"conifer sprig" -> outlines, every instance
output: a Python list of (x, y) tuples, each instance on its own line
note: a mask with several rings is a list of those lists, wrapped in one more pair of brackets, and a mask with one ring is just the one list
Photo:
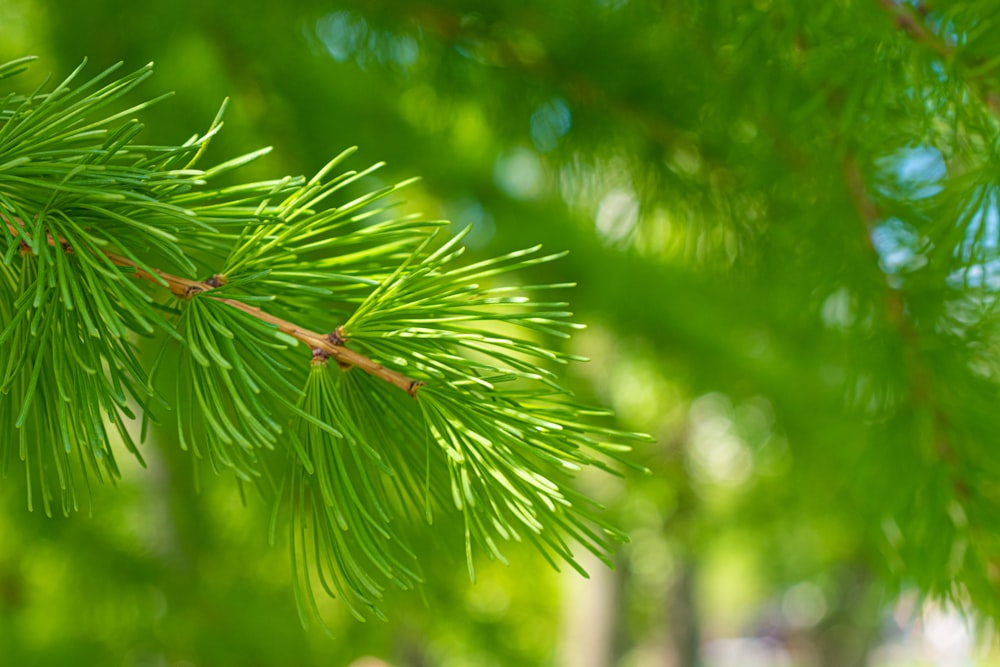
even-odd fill
[[(206, 133), (175, 147), (136, 144), (142, 125), (129, 118), (152, 102), (101, 115), (149, 75), (149, 66), (114, 80), (113, 68), (77, 85), (80, 69), (50, 91), (7, 96), (0, 105), (0, 443), (5, 473), (15, 458), (23, 464), (30, 506), (37, 494), (48, 514), (56, 500), (64, 513), (80, 507), (79, 483), (117, 479), (116, 441), (142, 460), (129, 424), (141, 416), (174, 425), (180, 446), (218, 473), (230, 474), (276, 497), (274, 528), (286, 514), (303, 618), (317, 612), (316, 590), (339, 597), (358, 618), (376, 615), (386, 586), (410, 588), (420, 581), (419, 565), (405, 541), (413, 526), (440, 513), (462, 513), (470, 574), (475, 547), (501, 560), (501, 541), (529, 540), (549, 559), (576, 565), (572, 542), (605, 558), (608, 545), (625, 537), (597, 517), (595, 504), (572, 488), (572, 474), (589, 465), (614, 472), (629, 441), (645, 437), (592, 424), (599, 412), (577, 404), (551, 367), (574, 359), (549, 344), (576, 329), (565, 302), (542, 296), (569, 285), (520, 285), (516, 278), (533, 265), (558, 258), (530, 249), (470, 264), (460, 264), (462, 234), (440, 242), (440, 223), (394, 215), (390, 196), (407, 183), (378, 188), (339, 204), (335, 200), (379, 167), (333, 174), (354, 149), (339, 155), (310, 179), (295, 177), (223, 186), (217, 180), (267, 152), (259, 150), (205, 169), (197, 165), (221, 124), (221, 111)], [(19, 61), (0, 66), (0, 79), (24, 67)], [(156, 362), (147, 363), (150, 348), (160, 347)]]

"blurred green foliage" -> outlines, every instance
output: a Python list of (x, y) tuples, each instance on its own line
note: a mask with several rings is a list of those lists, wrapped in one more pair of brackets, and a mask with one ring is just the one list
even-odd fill
[[(794, 664), (862, 665), (876, 644), (900, 630), (883, 611), (903, 589), (943, 596), (994, 620), (1000, 613), (1000, 498), (998, 494), (998, 269), (997, 8), (989, 1), (909, 3), (861, 0), (814, 4), (790, 0), (649, 2), (642, 0), (367, 2), (152, 1), (141, 3), (8, 0), (0, 4), (0, 61), (33, 52), (43, 59), (27, 76), (67, 72), (87, 56), (93, 65), (157, 63), (151, 92), (178, 91), (148, 113), (148, 141), (180, 141), (209, 123), (224, 95), (233, 102), (213, 154), (221, 159), (267, 144), (276, 148), (254, 175), (312, 172), (347, 145), (359, 144), (365, 157), (388, 161), (387, 183), (419, 174), (423, 183), (407, 193), (407, 209), (473, 226), (469, 246), (487, 254), (538, 242), (570, 256), (538, 270), (538, 279), (579, 282), (571, 297), (579, 319), (592, 325), (568, 350), (594, 359), (572, 370), (578, 393), (614, 407), (626, 427), (657, 434), (659, 442), (637, 453), (655, 474), (616, 485), (583, 479), (584, 490), (605, 502), (634, 541), (620, 552), (617, 574), (594, 573), (609, 588), (608, 637), (589, 664), (696, 664), (701, 638), (774, 636), (796, 648)], [(393, 624), (357, 625), (332, 602), (335, 640), (297, 625), (283, 550), (265, 546), (263, 504), (251, 497), (245, 510), (230, 485), (204, 478), (196, 496), (187, 458), (172, 442), (151, 443), (151, 472), (128, 470), (122, 488), (98, 493), (94, 518), (48, 519), (26, 513), (16, 480), (5, 480), (0, 547), (0, 653), (9, 664), (246, 665), (346, 664), (369, 653), (399, 665), (567, 664), (568, 646), (585, 641), (571, 623), (574, 580), (559, 579), (531, 554), (514, 552), (511, 567), (485, 565), (476, 584), (432, 544), (425, 603), (393, 600)]]

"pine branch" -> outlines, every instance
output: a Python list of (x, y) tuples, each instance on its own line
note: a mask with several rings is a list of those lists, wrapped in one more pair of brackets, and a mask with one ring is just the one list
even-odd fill
[[(327, 334), (320, 334), (267, 313), (261, 309), (228, 297), (210, 297), (274, 326), (280, 331), (307, 345), (314, 351), (314, 355), (322, 354), (335, 359), (342, 368), (356, 367), (397, 387), (413, 397), (424, 382), (412, 379), (396, 371), (386, 368), (367, 357), (346, 347), (341, 343), (346, 342), (339, 329)], [(196, 294), (205, 293), (225, 283), (225, 277), (218, 273), (208, 281), (195, 281), (157, 269), (150, 272), (131, 259), (109, 252), (103, 253), (114, 265), (134, 269), (134, 277), (167, 287), (178, 299), (189, 299)], [(24, 234), (23, 222), (13, 217), (13, 222), (0, 213), (0, 218), (14, 237)], [(65, 252), (72, 252), (72, 248), (63, 240), (58, 241)], [(49, 234), (46, 242), (51, 246), (56, 245), (57, 241)]]
[(924, 13), (919, 7), (915, 9), (907, 3), (899, 2), (895, 0), (877, 0), (883, 9), (895, 18), (897, 26), (912, 36), (914, 40), (925, 45), (946, 60), (951, 60), (955, 54), (954, 48), (939, 37), (924, 24), (922, 17)]
[[(300, 608), (306, 616), (316, 613), (313, 575), (359, 618), (382, 615), (378, 605), (386, 584), (409, 588), (420, 579), (397, 522), (457, 511), (465, 522), (465, 553), (472, 574), (474, 547), (502, 560), (499, 541), (528, 540), (547, 558), (578, 568), (570, 539), (610, 563), (609, 548), (626, 537), (596, 516), (597, 505), (572, 488), (573, 473), (589, 465), (615, 473), (629, 442), (648, 437), (590, 423), (607, 413), (577, 404), (548, 366), (576, 359), (543, 342), (578, 328), (564, 302), (536, 297), (569, 285), (505, 285), (506, 276), (561, 255), (540, 255), (537, 247), (461, 266), (463, 233), (437, 245), (439, 223), (386, 215), (377, 203), (405, 184), (383, 187), (336, 206), (325, 202), (378, 167), (329, 175), (352, 150), (335, 157), (311, 179), (293, 177), (214, 188), (209, 183), (268, 152), (257, 150), (205, 170), (194, 166), (221, 125), (221, 111), (206, 134), (178, 146), (144, 146), (133, 143), (142, 125), (121, 118), (146, 104), (93, 121), (87, 115), (127, 92), (148, 75), (149, 67), (101, 86), (113, 68), (76, 88), (69, 86), (79, 70), (49, 93), (7, 97), (0, 106), (0, 237), (0, 349), (10, 351), (0, 359), (0, 462), (17, 443), (32, 505), (36, 478), (47, 514), (58, 496), (65, 514), (79, 507), (75, 479), (116, 479), (119, 474), (111, 443), (114, 430), (141, 461), (125, 420), (143, 418), (142, 439), (156, 406), (174, 409), (179, 446), (213, 467), (276, 496), (275, 521), (287, 505)], [(148, 371), (134, 337), (160, 332), (167, 339)], [(175, 355), (172, 402), (155, 388), (167, 355)], [(329, 317), (334, 311), (344, 324), (324, 335), (295, 324)], [(141, 286), (147, 282), (167, 290), (181, 302), (177, 309), (162, 306)], [(291, 350), (302, 342), (313, 351), (308, 367)], [(274, 451), (285, 471), (279, 483), (273, 481)], [(221, 269), (208, 281), (194, 279), (208, 267)], [(330, 358), (342, 369), (359, 368), (365, 373), (343, 373), (327, 367)], [(17, 68), (0, 64), (0, 75)]]
[[(961, 60), (961, 54), (958, 49), (940, 36), (926, 24), (925, 19), (929, 9), (923, 2), (914, 7), (908, 3), (897, 0), (877, 0), (880, 6), (895, 19), (896, 26), (908, 35), (917, 43), (929, 49), (946, 62), (955, 62)], [(966, 77), (967, 83), (983, 100), (993, 115), (1000, 119), (1000, 92), (986, 80), (987, 68), (978, 71), (974, 71)], [(971, 68), (975, 70), (976, 64)]]
[[(906, 358), (911, 378), (911, 387), (914, 403), (919, 405), (929, 402), (927, 371), (920, 359), (919, 333), (914, 322), (906, 315), (906, 304), (902, 291), (885, 282), (883, 288), (887, 320), (896, 331), (906, 351)], [(867, 191), (864, 178), (856, 159), (852, 155), (843, 160), (843, 171), (846, 188), (859, 220), (864, 225), (865, 239), (865, 248), (874, 264), (878, 264), (880, 259), (872, 241), (872, 237), (882, 220), (878, 207)]]
[[(886, 320), (898, 339), (901, 350), (901, 362), (906, 379), (908, 400), (918, 416), (923, 412), (922, 426), (917, 426), (915, 432), (927, 439), (913, 444), (922, 445), (946, 481), (941, 491), (947, 499), (947, 521), (960, 533), (967, 528), (968, 516), (977, 511), (976, 506), (988, 492), (976, 487), (974, 473), (970, 474), (968, 466), (975, 458), (963, 449), (962, 434), (952, 432), (953, 418), (956, 408), (938, 388), (949, 384), (928, 353), (935, 343), (927, 341), (935, 334), (922, 331), (907, 303), (906, 294), (901, 286), (892, 286), (887, 279), (883, 284)], [(881, 260), (872, 240), (877, 228), (884, 220), (878, 205), (867, 191), (864, 178), (856, 160), (849, 156), (843, 163), (845, 184), (860, 221), (864, 224), (865, 246), (873, 262), (878, 264)], [(930, 590), (939, 585), (939, 572), (931, 568), (931, 579), (920, 582)], [(961, 576), (974, 579), (981, 575), (970, 560)], [(961, 538), (972, 542), (974, 549), (979, 548), (982, 537), (971, 532)], [(906, 413), (906, 425), (899, 429), (914, 428), (914, 413)], [(920, 510), (916, 522), (933, 522), (935, 517), (928, 517)], [(894, 520), (913, 521), (913, 516), (897, 517), (891, 510), (886, 514)], [(950, 593), (950, 582), (940, 592), (946, 595)], [(929, 511), (943, 514), (940, 507), (930, 507)], [(890, 548), (899, 549), (901, 545), (890, 540)]]

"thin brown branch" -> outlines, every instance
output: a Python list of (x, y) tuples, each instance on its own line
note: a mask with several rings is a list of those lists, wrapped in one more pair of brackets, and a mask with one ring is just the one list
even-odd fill
[(868, 195), (865, 186), (863, 176), (854, 156), (849, 156), (842, 162), (842, 169), (846, 186), (852, 203), (868, 232), (868, 245), (871, 246), (870, 234), (878, 224), (879, 218), (878, 208)]
[[(863, 174), (854, 156), (849, 155), (844, 160), (842, 166), (843, 176), (850, 200), (860, 220), (864, 224), (865, 246), (876, 262), (880, 259), (872, 240), (872, 235), (879, 223), (881, 217), (877, 204), (871, 197), (866, 188)], [(906, 315), (903, 293), (886, 283), (885, 292), (886, 312), (890, 322), (899, 332), (904, 344), (913, 343), (917, 338), (917, 332), (913, 324)], [(927, 384), (921, 380), (920, 385)]]
[(344, 346), (332, 343), (328, 334), (319, 334), (269, 314), (258, 308), (230, 298), (220, 297), (210, 297), (263, 321), (276, 326), (278, 330), (306, 344), (312, 349), (320, 349), (342, 365), (354, 366), (401, 389), (411, 396), (415, 397), (417, 389), (425, 383), (410, 378), (396, 371), (387, 368), (367, 357)]
[[(187, 279), (154, 269), (155, 275), (150, 273), (128, 258), (107, 251), (104, 254), (114, 265), (133, 268), (135, 277), (159, 284), (165, 282), (172, 293), (177, 297), (186, 300), (195, 294), (212, 288), (204, 283)], [(53, 243), (50, 238), (49, 244)]]
[[(910, 382), (910, 397), (914, 405), (921, 406), (932, 415), (934, 446), (939, 457), (946, 462), (953, 462), (956, 454), (950, 442), (948, 428), (949, 418), (934, 390), (932, 374), (923, 357), (920, 331), (907, 313), (905, 300), (902, 292), (886, 283), (884, 287), (886, 315), (888, 322), (897, 332), (902, 346), (906, 368)], [(844, 182), (859, 219), (863, 222), (867, 247), (877, 263), (879, 256), (870, 238), (881, 217), (877, 205), (866, 189), (862, 172), (854, 156), (848, 156), (843, 163)], [(968, 484), (955, 473), (952, 482), (956, 493), (961, 499), (969, 496)]]
[[(325, 354), (335, 359), (342, 368), (356, 367), (399, 388), (412, 397), (416, 397), (417, 390), (425, 383), (406, 376), (399, 372), (385, 367), (366, 356), (346, 347), (344, 333), (338, 328), (333, 334), (320, 334), (272, 315), (258, 308), (232, 298), (207, 295), (205, 296), (230, 306), (266, 323), (273, 325), (280, 331), (307, 345), (313, 351), (320, 350)], [(156, 269), (151, 273), (130, 259), (110, 252), (104, 254), (115, 265), (133, 269), (135, 277), (163, 286), (164, 282), (174, 296), (185, 300), (209, 291), (222, 283), (218, 278), (204, 282), (191, 280)], [(13, 236), (24, 235), (23, 222), (16, 218), (9, 219), (0, 212), (0, 218)], [(49, 235), (46, 242), (53, 247), (58, 243), (56, 239)], [(73, 250), (60, 242), (67, 251)]]
[(945, 60), (950, 60), (955, 56), (954, 48), (948, 44), (929, 29), (925, 24), (922, 17), (917, 10), (906, 4), (895, 0), (878, 0), (879, 4), (890, 14), (894, 17), (897, 26), (912, 36), (914, 40), (923, 44), (930, 48)]
[[(926, 13), (925, 5), (919, 5), (915, 8), (897, 0), (876, 0), (894, 18), (897, 26), (912, 37), (914, 41), (929, 48), (944, 60), (949, 61), (954, 60), (958, 55), (955, 47), (934, 33), (925, 23), (923, 18)], [(968, 83), (984, 101), (986, 105), (995, 116), (1000, 120), (1000, 92), (982, 80), (983, 72), (970, 77)], [(974, 68), (978, 63), (971, 63)]]

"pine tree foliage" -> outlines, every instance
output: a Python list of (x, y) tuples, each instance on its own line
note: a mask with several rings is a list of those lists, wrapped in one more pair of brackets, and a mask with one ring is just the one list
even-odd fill
[[(592, 3), (584, 12), (576, 1), (557, 1), (540, 8), (510, 1), (484, 8), (474, 3), (349, 3), (337, 19), (371, 36), (382, 30), (414, 35), (422, 50), (420, 81), (431, 83), (443, 108), (490, 100), (501, 110), (488, 118), (506, 144), (533, 140), (546, 105), (557, 101), (573, 120), (567, 140), (533, 144), (559, 180), (554, 197), (586, 211), (551, 225), (554, 234), (574, 235), (607, 277), (589, 296), (618, 333), (643, 337), (654, 358), (691, 377), (691, 395), (712, 391), (769, 397), (789, 444), (787, 470), (760, 470), (733, 521), (748, 524), (768, 515), (776, 554), (798, 554), (786, 532), (831, 522), (852, 537), (826, 552), (831, 561), (851, 557), (880, 573), (882, 583), (919, 590), (1000, 619), (997, 472), (997, 298), (1000, 243), (997, 182), (1000, 81), (997, 3), (986, 0), (849, 0), (840, 3), (685, 1)], [(612, 187), (635, 195), (638, 222), (624, 230), (578, 231)], [(379, 51), (364, 42), (340, 42), (331, 40), (362, 68), (379, 60)], [(558, 209), (550, 200), (532, 207), (492, 202), (492, 210), (513, 217), (524, 210)], [(647, 283), (659, 294), (633, 301), (620, 295)], [(799, 563), (784, 562), (788, 582), (812, 575)], [(599, 241), (623, 246), (620, 256), (603, 250)]]
[[(463, 518), (470, 574), (475, 549), (502, 560), (500, 543), (511, 540), (532, 542), (552, 561), (575, 565), (574, 542), (599, 555), (625, 537), (596, 516), (597, 505), (573, 489), (572, 477), (588, 465), (614, 472), (630, 441), (643, 437), (597, 425), (602, 413), (575, 402), (551, 368), (573, 360), (548, 343), (578, 328), (559, 296), (567, 284), (521, 285), (522, 270), (558, 258), (534, 248), (474, 263), (462, 263), (462, 234), (445, 240), (438, 224), (395, 214), (389, 197), (405, 184), (383, 187), (344, 202), (343, 191), (379, 168), (337, 172), (352, 151), (337, 156), (313, 177), (241, 182), (238, 169), (267, 152), (259, 150), (210, 167), (200, 167), (208, 144), (221, 127), (221, 112), (207, 131), (178, 146), (141, 144), (138, 114), (157, 99), (118, 111), (113, 106), (150, 75), (150, 66), (120, 77), (113, 68), (85, 80), (81, 68), (60, 83), (27, 93), (8, 93), (0, 104), (0, 442), (4, 474), (21, 467), (28, 484), (27, 505), (67, 513), (87, 507), (90, 484), (118, 479), (117, 441), (141, 461), (141, 442), (152, 419), (173, 428), (194, 462), (258, 487), (276, 502), (272, 529), (287, 523), (303, 618), (317, 612), (316, 589), (337, 597), (360, 619), (376, 614), (386, 586), (411, 588), (421, 580), (419, 563), (406, 543), (414, 523), (457, 510)], [(25, 59), (0, 66), (4, 78), (24, 69)]]
[[(947, 598), (992, 618), (1000, 617), (997, 473), (998, 226), (997, 221), (998, 13), (994, 0), (845, 0), (835, 3), (765, 0), (413, 2), (308, 0), (294, 5), (183, 0), (135, 5), (24, 0), (35, 18), (0, 22), (7, 49), (39, 41), (66, 65), (88, 52), (101, 60), (166, 61), (189, 103), (156, 105), (142, 115), (158, 128), (184, 127), (213, 113), (213, 90), (262, 93), (257, 117), (237, 128), (230, 113), (221, 140), (295, 146), (296, 158), (322, 165), (344, 132), (400, 170), (393, 180), (419, 170), (422, 194), (447, 211), (477, 210), (498, 223), (485, 244), (507, 251), (530, 239), (573, 252), (559, 263), (532, 267), (539, 283), (578, 277), (574, 308), (602, 327), (577, 345), (607, 345), (606, 363), (584, 379), (644, 428), (662, 433), (663, 448), (642, 451), (657, 474), (644, 483), (633, 480), (618, 507), (637, 539), (618, 584), (628, 591), (628, 638), (620, 650), (644, 654), (676, 612), (664, 572), (710, 578), (717, 554), (732, 553), (733, 534), (769, 609), (800, 581), (816, 583), (826, 596), (827, 618), (807, 632), (819, 647), (845, 646), (842, 618), (874, 639), (885, 631), (872, 602), (885, 585)], [(410, 239), (432, 231), (417, 219), (411, 232), (389, 211), (345, 225), (324, 274), (338, 276), (332, 300), (299, 264), (302, 246), (226, 241), (206, 258), (207, 234), (189, 256), (197, 271), (185, 274), (172, 260), (133, 253), (150, 267), (205, 281), (218, 271), (241, 295), (272, 294), (268, 281), (295, 286), (296, 298), (251, 303), (282, 319), (322, 330), (345, 324), (370, 295), (420, 247)], [(436, 414), (436, 364), (420, 359), (427, 376), (418, 376), (411, 351), (441, 355), (440, 339), (377, 335), (372, 349), (356, 327), (347, 346), (425, 384), (419, 401), (377, 376), (317, 361), (306, 381), (300, 351), (272, 348), (299, 385), (360, 383), (365, 401), (394, 406), (380, 421), (336, 426), (339, 438), (296, 413), (274, 442), (297, 444), (318, 470), (317, 442), (388, 441)], [(371, 516), (399, 508), (423, 516), (426, 503), (454, 508), (448, 454), (434, 450), (442, 484), (426, 485), (427, 448), (376, 449), (392, 470), (384, 499), (358, 484), (353, 491)], [(297, 555), (316, 551), (300, 530), (326, 524), (325, 543), (358, 536), (345, 509), (340, 523), (314, 524), (325, 508), (312, 500), (350, 489), (309, 485), (318, 477), (246, 465), (251, 480), (271, 473), (285, 497), (274, 522), (279, 537), (294, 507)], [(727, 478), (706, 466), (698, 422), (729, 422), (741, 438), (742, 478)], [(370, 552), (379, 544), (392, 572), (407, 585), (422, 574), (398, 542), (407, 540), (402, 522), (386, 522), (362, 539)], [(421, 618), (421, 642), (455, 646), (483, 626), (460, 600), (453, 615)], [(21, 280), (14, 256), (0, 267), (0, 318), (14, 318)], [(161, 398), (175, 404), (182, 345), (174, 342), (157, 367)], [(297, 556), (299, 579), (337, 590), (336, 563)], [(526, 164), (540, 171), (533, 190), (512, 188), (511, 172)], [(168, 300), (146, 279), (139, 289), (181, 312), (206, 298)], [(248, 283), (237, 285), (225, 258), (248, 243), (235, 262), (261, 252), (261, 262), (234, 267)], [(364, 238), (381, 221), (400, 232), (393, 247)], [(359, 548), (351, 553), (378, 586), (390, 581)], [(458, 335), (444, 347), (472, 363), (483, 359)], [(489, 327), (491, 337), (536, 341), (536, 331)], [(521, 614), (490, 626), (491, 637), (517, 635)], [(477, 634), (465, 642), (476, 656), (505, 650)], [(680, 609), (700, 608), (709, 633), (719, 603), (710, 598)], [(374, 454), (345, 469), (348, 477), (383, 468)], [(217, 436), (218, 455), (244, 462), (255, 460)], [(188, 360), (180, 404), (191, 407), (190, 371), (206, 368)], [(855, 646), (855, 658), (824, 656), (828, 664), (860, 663), (872, 647)], [(150, 412), (174, 430), (178, 415), (153, 402)], [(337, 413), (363, 412), (352, 385)], [(516, 286), (517, 273), (492, 277), (489, 288)], [(355, 197), (357, 181), (329, 199), (337, 206)], [(207, 464), (214, 453), (199, 430), (193, 438)], [(474, 547), (481, 502), (468, 514)], [(306, 303), (325, 312), (322, 322), (301, 314)], [(106, 588), (128, 589), (109, 567)], [(422, 280), (413, 264), (393, 280)], [(672, 553), (669, 569), (649, 556), (665, 550)], [(355, 254), (385, 251), (363, 268)], [(414, 330), (467, 324), (420, 321)], [(308, 415), (319, 409), (299, 396), (294, 404)], [(383, 326), (365, 313), (352, 327)], [(235, 426), (240, 420), (231, 404), (222, 411)], [(277, 209), (295, 189), (270, 197)], [(504, 653), (502, 664), (532, 664)], [(15, 439), (8, 466), (19, 466)], [(347, 166), (321, 177), (321, 188)], [(211, 317), (243, 318), (239, 309)], [(266, 393), (279, 385), (252, 380)], [(212, 339), (224, 357), (227, 340)], [(108, 36), (108, 15), (120, 29)]]

